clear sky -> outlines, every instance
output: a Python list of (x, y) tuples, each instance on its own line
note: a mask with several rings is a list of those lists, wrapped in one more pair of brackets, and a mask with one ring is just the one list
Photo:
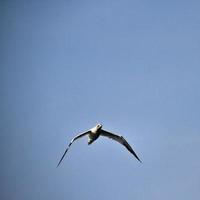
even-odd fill
[[(7, 200), (67, 200), (100, 200), (104, 199), (125, 200), (195, 200), (200, 198), (200, 44), (200, 5), (199, 1), (112, 0), (89, 0), (81, 1), (63, 0), (59, 1), (53, 0), (44, 1), (36, 0), (2, 0), (0, 4), (1, 25), (0, 68), (1, 95), (0, 150), (1, 159), (0, 172), (0, 199)], [(60, 166), (55, 168), (67, 145), (73, 136), (94, 126), (98, 122), (102, 123), (104, 129), (121, 134), (127, 139), (143, 162), (140, 163), (124, 148), (112, 140), (101, 138), (90, 146), (87, 145), (87, 139), (83, 138), (72, 145), (70, 150)]]

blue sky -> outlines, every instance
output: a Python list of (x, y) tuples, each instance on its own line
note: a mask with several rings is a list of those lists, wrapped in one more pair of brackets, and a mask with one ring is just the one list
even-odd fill
[[(0, 168), (1, 185), (0, 199), (10, 200), (41, 199), (80, 199), (87, 200), (92, 199), (139, 200), (150, 199), (175, 200), (200, 199), (200, 161), (199, 157), (200, 147), (200, 81), (199, 77), (200, 71), (200, 5), (199, 1), (132, 1), (128, 0), (102, 1), (91, 0), (79, 1), (30, 1), (15, 0), (17, 1), (1, 1), (1, 66), (0, 70), (1, 78), (1, 128), (0, 153), (2, 162)], [(99, 122), (103, 124), (104, 129), (121, 134), (128, 140), (143, 162), (142, 165), (119, 144), (105, 138), (101, 138), (89, 147), (85, 137), (74, 143), (60, 167), (55, 168), (68, 143), (73, 136), (94, 126)]]

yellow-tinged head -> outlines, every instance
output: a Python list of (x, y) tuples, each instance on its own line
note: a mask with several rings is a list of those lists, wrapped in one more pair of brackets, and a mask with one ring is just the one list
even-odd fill
[(96, 125), (97, 129), (101, 129), (103, 125), (102, 124), (98, 124)]

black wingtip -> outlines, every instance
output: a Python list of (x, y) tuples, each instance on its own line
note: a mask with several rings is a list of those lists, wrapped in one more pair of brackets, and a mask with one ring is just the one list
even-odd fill
[(56, 168), (60, 167), (59, 166), (59, 164), (57, 164)]
[(137, 160), (141, 163), (143, 162), (139, 159), (139, 157), (138, 156), (135, 156)]
[(59, 162), (56, 167), (57, 168), (58, 168), (61, 162), (59, 160)]
[(60, 165), (67, 152), (69, 148), (69, 146), (65, 151), (58, 164), (57, 167)]
[(132, 153), (135, 158), (141, 163), (142, 163), (142, 162), (134, 151)]

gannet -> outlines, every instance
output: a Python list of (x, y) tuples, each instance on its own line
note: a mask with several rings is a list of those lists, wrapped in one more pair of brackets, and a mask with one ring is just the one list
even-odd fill
[(87, 135), (88, 137), (88, 145), (92, 144), (95, 140), (99, 138), (99, 136), (104, 136), (114, 140), (118, 142), (127, 148), (128, 151), (135, 156), (137, 160), (141, 162), (141, 161), (132, 148), (128, 143), (123, 137), (124, 136), (114, 134), (110, 132), (106, 131), (102, 129), (102, 124), (97, 124), (96, 126), (85, 132), (79, 134), (73, 138), (66, 149), (57, 166), (58, 167), (62, 161), (66, 154), (73, 142), (82, 137)]

